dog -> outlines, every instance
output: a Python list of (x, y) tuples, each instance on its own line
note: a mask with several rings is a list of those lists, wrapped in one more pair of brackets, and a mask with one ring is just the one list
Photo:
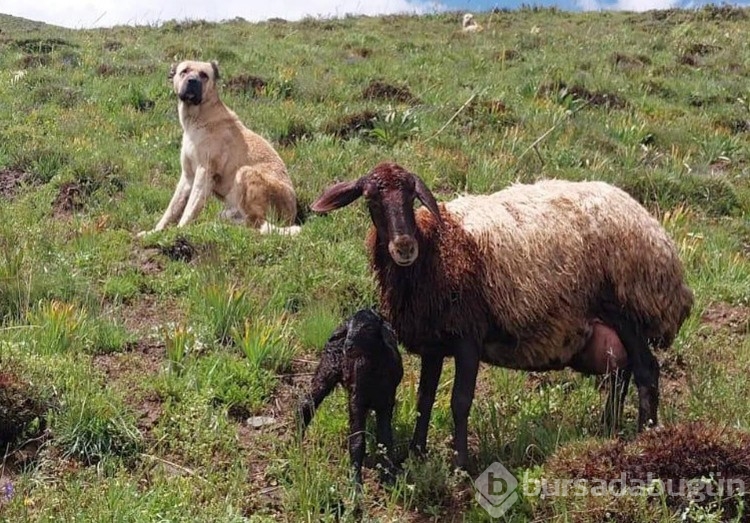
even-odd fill
[[(181, 176), (166, 210), (153, 230), (139, 233), (141, 237), (152, 232), (159, 231), (175, 222), (179, 228), (193, 221), (201, 211), (212, 193), (222, 201), (225, 207), (220, 217), (258, 230), (262, 233), (298, 234), (300, 227), (293, 224), (297, 214), (297, 196), (283, 160), (267, 140), (245, 127), (236, 114), (220, 100), (217, 89), (219, 71), (217, 62), (184, 61), (172, 65), (168, 76), (178, 99), (178, 113), (183, 132), (181, 151)], [(272, 217), (283, 226), (272, 225), (268, 219)]]

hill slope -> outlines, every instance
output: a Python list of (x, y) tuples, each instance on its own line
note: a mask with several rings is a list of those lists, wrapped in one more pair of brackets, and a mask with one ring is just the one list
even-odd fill
[[(180, 128), (166, 75), (171, 63), (189, 58), (219, 60), (222, 98), (250, 128), (272, 140), (286, 162), (304, 208), (331, 182), (358, 177), (382, 159), (396, 160), (420, 175), (442, 201), (464, 192), (481, 193), (544, 177), (608, 180), (630, 192), (659, 217), (678, 243), (698, 302), (672, 350), (660, 355), (663, 367), (661, 416), (665, 424), (696, 420), (748, 429), (750, 385), (744, 377), (750, 360), (750, 174), (747, 21), (750, 10), (711, 6), (694, 11), (571, 13), (540, 9), (476, 14), (485, 31), (462, 35), (459, 13), (285, 22), (167, 23), (163, 26), (72, 31), (0, 16), (0, 319), (0, 384), (9, 392), (9, 405), (24, 405), (25, 432), (14, 435), (0, 470), (0, 518), (12, 521), (243, 521), (332, 521), (342, 506), (350, 517), (352, 492), (347, 476), (345, 396), (337, 392), (321, 408), (303, 446), (295, 444), (290, 414), (328, 335), (344, 315), (376, 301), (362, 241), (370, 222), (361, 203), (326, 217), (308, 216), (298, 238), (267, 237), (219, 220), (219, 202), (212, 201), (195, 224), (140, 240), (135, 233), (153, 227), (170, 198), (179, 175)], [(568, 372), (530, 374), (483, 367), (471, 420), (473, 477), (498, 459), (519, 478), (545, 476), (550, 456), (596, 443), (603, 400), (597, 381)], [(449, 471), (451, 365), (446, 366), (433, 416), (428, 460), (405, 463), (406, 472), (391, 491), (380, 487), (369, 469), (362, 506), (377, 521), (490, 521), (474, 500), (470, 480)], [(635, 499), (623, 501), (524, 497), (506, 514), (513, 520), (601, 521), (606, 511), (623, 521), (673, 521), (681, 510), (718, 514), (722, 509)], [(407, 355), (394, 427), (399, 453), (404, 454), (413, 426), (418, 363)], [(626, 404), (625, 438), (634, 437), (635, 393)], [(273, 417), (270, 424), (254, 429), (248, 417)]]

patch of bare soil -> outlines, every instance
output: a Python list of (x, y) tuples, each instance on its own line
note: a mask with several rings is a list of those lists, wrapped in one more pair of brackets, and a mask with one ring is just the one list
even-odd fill
[(584, 101), (587, 105), (612, 109), (619, 109), (627, 107), (628, 104), (626, 100), (617, 94), (603, 91), (592, 91), (581, 85), (577, 84), (570, 86), (563, 82), (559, 81), (541, 86), (539, 91), (542, 96), (557, 96), (561, 99), (569, 96), (575, 99)]
[[(695, 483), (691, 492), (679, 490), (681, 480), (684, 488), (684, 481), (706, 477), (721, 478), (726, 496), (721, 500), (725, 516), (730, 518), (737, 513), (739, 500), (726, 491), (733, 485), (750, 484), (750, 433), (731, 428), (700, 422), (691, 422), (652, 429), (638, 435), (633, 441), (609, 440), (589, 445), (561, 447), (548, 461), (545, 468), (556, 478), (606, 481), (619, 480), (624, 476), (624, 488), (648, 485), (652, 479), (658, 479), (672, 495), (666, 496), (666, 503), (673, 508), (680, 509), (688, 505), (690, 493), (716, 492), (717, 486)], [(707, 496), (705, 503), (718, 501), (715, 496)], [(607, 509), (617, 512), (611, 505)]]
[(253, 459), (248, 462), (249, 469), (248, 480), (252, 485), (255, 493), (253, 499), (248, 501), (247, 511), (254, 512), (260, 510), (267, 511), (282, 510), (279, 486), (267, 475), (267, 468), (271, 462), (269, 458), (273, 455), (276, 446), (290, 444), (296, 436), (296, 406), (307, 387), (314, 371), (317, 361), (299, 358), (293, 361), (291, 372), (280, 377), (279, 383), (271, 398), (257, 416), (272, 418), (276, 421), (257, 428), (253, 427), (244, 420), (237, 425), (239, 450), (246, 453), (252, 452)]
[(35, 392), (32, 385), (10, 371), (0, 371), (0, 448), (13, 443), (20, 437), (26, 434), (34, 422), (37, 422), (40, 431), (44, 430), (44, 415), (49, 407), (43, 403)]
[(0, 169), (0, 198), (8, 200), (12, 200), (24, 185), (34, 185), (38, 184), (38, 180), (35, 175), (21, 170), (5, 168), (6, 169)]
[(723, 302), (712, 302), (704, 311), (701, 317), (701, 323), (712, 331), (718, 331), (722, 330), (734, 334), (747, 334), (750, 330), (750, 307), (739, 305), (733, 305)]
[(175, 238), (173, 243), (166, 245), (160, 245), (158, 248), (160, 252), (169, 258), (174, 261), (191, 262), (196, 255), (198, 251), (195, 245), (193, 245), (185, 236), (178, 235)]
[(502, 61), (506, 62), (518, 60), (522, 58), (520, 53), (515, 49), (510, 48), (495, 54), (495, 60)]
[(368, 110), (357, 113), (348, 114), (329, 122), (323, 126), (323, 132), (327, 134), (331, 134), (341, 139), (346, 140), (353, 138), (361, 134), (365, 131), (370, 130), (374, 128), (374, 121), (378, 116), (375, 111)]
[[(129, 346), (125, 352), (96, 355), (92, 360), (94, 367), (104, 375), (108, 384), (124, 391), (132, 391), (134, 383), (141, 382), (144, 376), (158, 374), (165, 359), (165, 345), (161, 342), (142, 339)], [(146, 436), (157, 422), (163, 411), (162, 400), (153, 394), (142, 395), (135, 392), (124, 395), (126, 403), (133, 408), (138, 417), (137, 426)]]
[(411, 92), (406, 86), (400, 86), (387, 83), (379, 80), (374, 80), (362, 91), (362, 98), (369, 100), (389, 100), (403, 103), (418, 104), (419, 100)]
[(634, 70), (642, 68), (646, 65), (651, 64), (651, 59), (645, 55), (641, 55), (633, 56), (618, 52), (611, 55), (611, 61), (615, 67), (625, 70)]
[(253, 96), (261, 96), (264, 94), (267, 82), (264, 78), (252, 75), (242, 74), (228, 79), (225, 83), (225, 86), (229, 91), (246, 94)]
[(303, 123), (295, 122), (290, 124), (286, 130), (279, 135), (276, 141), (282, 146), (287, 147), (295, 146), (300, 140), (312, 138), (314, 132)]
[(63, 216), (68, 215), (76, 211), (80, 211), (85, 206), (85, 192), (78, 182), (68, 182), (61, 185), (58, 194), (52, 204), (53, 211), (56, 216)]
[(154, 329), (168, 323), (178, 324), (185, 316), (185, 312), (179, 305), (176, 300), (149, 294), (142, 294), (124, 306), (113, 308), (111, 312), (113, 316), (120, 320), (125, 328), (130, 332), (136, 333), (146, 337), (153, 333)]

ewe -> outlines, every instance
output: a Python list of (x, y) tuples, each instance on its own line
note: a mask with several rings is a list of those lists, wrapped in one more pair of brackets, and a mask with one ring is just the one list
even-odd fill
[[(421, 356), (421, 371), (417, 402), (418, 416), (411, 444), (412, 451), (425, 451), (430, 417), (444, 358), (454, 356), (456, 369), (452, 395), (456, 465), (465, 468), (468, 462), (467, 435), (469, 415), (480, 361), (514, 369), (541, 371), (568, 368), (587, 374), (616, 374), (620, 386), (611, 388), (605, 413), (612, 413), (606, 424), (617, 424), (632, 373), (639, 393), (638, 431), (657, 422), (659, 364), (649, 347), (669, 348), (692, 307), (693, 294), (684, 282), (683, 268), (672, 240), (657, 221), (637, 202), (622, 190), (602, 182), (541, 181), (532, 185), (516, 184), (494, 194), (463, 196), (439, 206), (421, 179), (395, 163), (381, 163), (360, 179), (338, 183), (327, 189), (311, 207), (317, 213), (344, 207), (364, 194), (373, 223), (366, 241), (371, 265), (378, 283), (383, 313), (408, 351)], [(413, 204), (416, 197), (426, 206), (414, 211)]]

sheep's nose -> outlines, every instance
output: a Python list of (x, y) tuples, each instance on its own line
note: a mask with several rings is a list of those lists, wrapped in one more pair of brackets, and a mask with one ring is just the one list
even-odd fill
[(416, 259), (418, 255), (418, 245), (416, 241), (412, 236), (406, 235), (399, 235), (392, 240), (389, 244), (389, 253), (396, 264), (404, 266), (411, 265)]

